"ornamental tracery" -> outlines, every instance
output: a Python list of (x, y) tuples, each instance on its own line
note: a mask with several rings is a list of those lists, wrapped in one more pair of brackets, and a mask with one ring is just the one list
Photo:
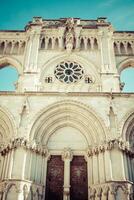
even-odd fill
[(63, 62), (57, 65), (54, 72), (56, 78), (60, 81), (66, 83), (74, 83), (80, 80), (81, 79), (82, 79), (84, 72), (83, 68), (78, 63), (74, 62), (66, 61), (68, 62)]

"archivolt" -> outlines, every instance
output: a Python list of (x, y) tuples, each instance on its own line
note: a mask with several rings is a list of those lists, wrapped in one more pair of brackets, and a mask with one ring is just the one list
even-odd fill
[(37, 114), (33, 124), (30, 129), (30, 140), (35, 140), (44, 144), (47, 144), (47, 142), (50, 136), (58, 129), (62, 127), (69, 126), (71, 126), (77, 129), (83, 134), (87, 141), (89, 145), (99, 143), (106, 140), (107, 138), (106, 134), (108, 131), (105, 126), (102, 120), (95, 113), (92, 109), (79, 102), (73, 101), (62, 101), (60, 102), (54, 103), (54, 104), (43, 110), (42, 110)]
[(0, 133), (2, 141), (0, 142), (4, 142), (4, 143), (11, 139), (12, 137), (16, 135), (16, 132), (17, 134), (16, 128), (13, 117), (12, 116), (7, 109), (6, 109), (2, 107), (0, 107)]
[(118, 66), (118, 71), (120, 75), (123, 70), (124, 69), (130, 67), (134, 67), (134, 57), (130, 57), (132, 58), (128, 58), (120, 62)]
[(126, 114), (123, 118), (120, 123), (120, 126), (119, 131), (123, 139), (129, 141), (129, 139), (130, 133), (132, 129), (134, 126), (134, 109), (131, 109), (130, 111), (126, 113)]
[(16, 59), (12, 57), (4, 56), (5, 57), (1, 57), (0, 60), (0, 68), (1, 68), (7, 65), (10, 65), (16, 68), (19, 74), (22, 74), (23, 73), (23, 69), (21, 63)]

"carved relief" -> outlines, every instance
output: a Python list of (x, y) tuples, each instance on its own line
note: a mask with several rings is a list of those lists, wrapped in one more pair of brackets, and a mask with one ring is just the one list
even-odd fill
[(62, 160), (64, 161), (66, 159), (72, 160), (73, 156), (73, 154), (70, 148), (65, 148), (63, 152), (62, 153)]
[(72, 18), (68, 18), (66, 22), (66, 26), (65, 37), (65, 47), (67, 51), (71, 51), (73, 49), (74, 45), (75, 38), (75, 34), (74, 30), (75, 26), (74, 19)]

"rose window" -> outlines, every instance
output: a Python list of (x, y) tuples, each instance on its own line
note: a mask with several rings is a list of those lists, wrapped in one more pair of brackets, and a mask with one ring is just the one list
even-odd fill
[(74, 62), (64, 62), (60, 63), (60, 64), (56, 66), (55, 72), (54, 72), (57, 79), (58, 79), (62, 82), (69, 83), (74, 83), (78, 81), (83, 77), (83, 72), (84, 74), (83, 68), (78, 64)]

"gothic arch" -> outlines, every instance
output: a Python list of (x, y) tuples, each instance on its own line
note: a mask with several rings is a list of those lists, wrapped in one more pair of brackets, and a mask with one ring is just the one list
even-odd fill
[(121, 135), (124, 140), (129, 141), (130, 133), (130, 132), (134, 126), (134, 109), (130, 109), (130, 111), (128, 111), (124, 117), (122, 119), (120, 123), (119, 131)]
[(130, 57), (132, 58), (128, 58), (120, 62), (118, 66), (118, 72), (120, 75), (122, 71), (126, 68), (130, 67), (134, 67), (134, 57)]
[(6, 190), (7, 191), (5, 197), (6, 200), (8, 200), (16, 198), (17, 194), (17, 189), (18, 189), (16, 185), (17, 184), (11, 183), (7, 185)]
[(43, 64), (42, 68), (41, 66), (41, 71), (40, 82), (44, 81), (43, 80), (44, 75), (47, 70), (50, 70), (50, 66), (56, 67), (60, 62), (65, 61), (70, 61), (75, 62), (79, 64), (85, 68), (87, 65), (87, 67), (90, 66), (90, 69), (91, 73), (94, 77), (97, 83), (100, 83), (99, 68), (99, 67), (90, 61), (89, 61), (78, 54), (79, 55), (75, 54), (68, 54), (64, 53), (60, 56), (56, 56), (52, 59)]
[(2, 141), (0, 141), (1, 142), (7, 142), (17, 134), (17, 130), (15, 124), (13, 116), (11, 114), (6, 108), (0, 107), (0, 134)]
[(41, 143), (43, 142), (44, 145), (46, 145), (49, 138), (58, 128), (63, 127), (68, 125), (73, 127), (79, 130), (84, 136), (89, 145), (95, 144), (98, 143), (98, 144), (107, 139), (108, 130), (106, 128), (103, 121), (100, 118), (92, 108), (90, 108), (79, 102), (75, 101), (65, 100), (67, 101), (61, 101), (53, 104), (42, 110), (37, 114), (35, 120), (31, 120), (35, 122), (29, 126), (30, 133), (29, 138), (30, 140), (34, 140)]
[(19, 62), (21, 61), (19, 61), (15, 58), (7, 56), (3, 56), (5, 57), (1, 57), (0, 60), (0, 68), (1, 68), (7, 65), (11, 65), (16, 68), (19, 74), (22, 74), (23, 72), (22, 64)]

